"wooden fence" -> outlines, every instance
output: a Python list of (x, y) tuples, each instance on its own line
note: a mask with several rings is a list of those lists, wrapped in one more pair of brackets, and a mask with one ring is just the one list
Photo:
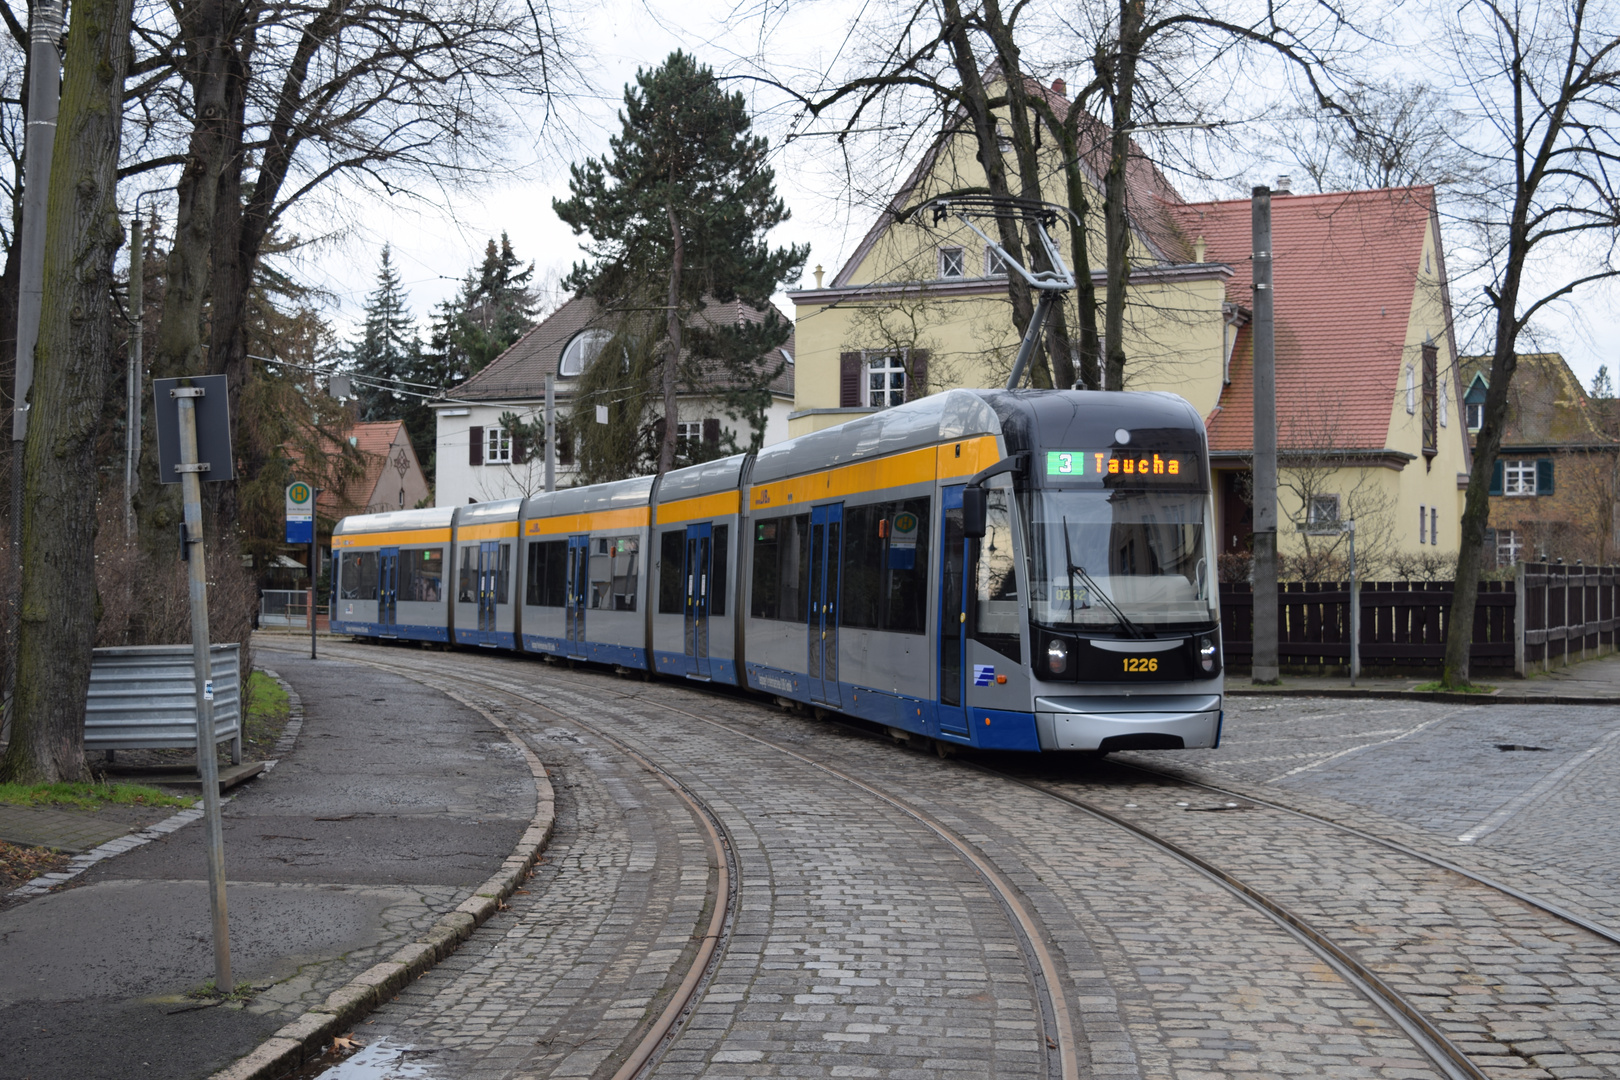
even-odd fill
[[(1470, 656), (1470, 671), (1525, 675), (1616, 650), (1616, 605), (1620, 597), (1620, 567), (1591, 567), (1520, 563), (1515, 581), (1479, 583)], [(1359, 655), (1362, 670), (1369, 673), (1438, 670), (1443, 662), (1453, 589), (1451, 582), (1359, 582), (1356, 591), (1360, 607)], [(1350, 661), (1349, 616), (1351, 597), (1347, 583), (1286, 583), (1279, 586), (1278, 659), (1286, 670), (1346, 669)], [(1242, 668), (1252, 664), (1253, 600), (1248, 583), (1220, 585), (1224, 655), (1227, 665)]]

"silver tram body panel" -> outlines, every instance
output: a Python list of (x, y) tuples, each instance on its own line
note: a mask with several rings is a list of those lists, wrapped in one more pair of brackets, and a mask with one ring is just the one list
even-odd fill
[(449, 640), (449, 551), (455, 508), (426, 508), (346, 517), (337, 523), (332, 536), (333, 574), (330, 625), (333, 632), (359, 636), (444, 642)]

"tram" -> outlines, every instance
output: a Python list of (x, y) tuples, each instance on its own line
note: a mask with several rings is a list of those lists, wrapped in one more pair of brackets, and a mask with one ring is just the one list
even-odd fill
[(1202, 419), (1182, 397), (1166, 393), (952, 389), (749, 453), (646, 477), (493, 503), (347, 517), (334, 530), (333, 632), (371, 639), (406, 639), (543, 654), (701, 682), (730, 684), (951, 744), (1033, 752), (1215, 747), (1221, 735), (1223, 686), (1208, 449)]

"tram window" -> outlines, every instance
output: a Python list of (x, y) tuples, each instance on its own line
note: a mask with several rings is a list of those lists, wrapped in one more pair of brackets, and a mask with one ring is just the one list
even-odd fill
[(375, 552), (346, 552), (342, 554), (339, 579), (340, 583), (340, 599), (359, 600), (376, 600), (378, 592), (377, 557)]
[(898, 501), (887, 506), (885, 534), (882, 628), (891, 632), (925, 633), (928, 591), (930, 498)]
[(499, 547), (496, 580), (496, 604), (508, 604), (510, 595), (510, 575), (512, 547), (512, 543), (502, 543)]
[(712, 527), (712, 570), (709, 615), (714, 616), (723, 616), (726, 611), (726, 600), (728, 589), (728, 579), (727, 575), (729, 528), (726, 524)]
[(808, 591), (810, 528), (808, 514), (757, 521), (754, 526), (751, 614), (756, 618), (800, 622), (808, 616), (804, 597)]
[(978, 543), (976, 580), (977, 602), (974, 614), (973, 635), (975, 639), (1014, 661), (1022, 661), (1019, 610), (1011, 526), (1005, 491), (987, 492), (986, 534)]
[(526, 603), (531, 606), (554, 607), (566, 607), (567, 540), (554, 541), (530, 541), (527, 552)]
[(439, 602), (443, 597), (442, 587), (443, 567), (443, 548), (405, 549), (399, 553), (399, 570), (398, 599), (419, 602)]
[(843, 513), (844, 527), (843, 560), (841, 579), (841, 625), (854, 628), (878, 628), (881, 594), (880, 581), (887, 528), (886, 506), (846, 506)]
[(590, 606), (595, 609), (635, 611), (639, 579), (639, 538), (635, 536), (620, 536), (595, 540), (596, 553), (591, 557), (590, 574)]
[(478, 586), (478, 545), (464, 546), (458, 585), (458, 603), (476, 603)]
[(682, 574), (685, 542), (685, 531), (683, 527), (662, 532), (660, 544), (659, 614), (683, 614), (686, 591)]

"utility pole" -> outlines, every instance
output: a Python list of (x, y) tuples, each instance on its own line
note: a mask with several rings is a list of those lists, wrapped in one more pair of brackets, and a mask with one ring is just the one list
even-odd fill
[[(11, 556), (13, 566), (20, 570), (23, 505), (23, 455), (35, 353), (41, 319), (46, 212), (60, 92), (61, 62), (57, 46), (62, 35), (64, 10), (61, 0), (37, 0), (30, 12), (29, 95), (24, 149), (25, 159), (22, 223), (16, 242), (20, 262), (15, 364), (11, 476)], [(17, 573), (8, 614), (5, 683), (8, 694), (15, 677), (14, 647), (20, 609), (21, 575)]]
[(1275, 391), (1274, 303), (1272, 284), (1271, 189), (1263, 185), (1252, 188), (1253, 362), (1254, 457), (1253, 474), (1253, 643), (1252, 678), (1255, 683), (1275, 683), (1279, 680), (1278, 633), (1277, 433)]
[(544, 381), (545, 397), (544, 414), (545, 436), (545, 458), (544, 469), (545, 491), (550, 492), (555, 489), (555, 469), (556, 463), (555, 442), (555, 376), (547, 373)]
[(320, 551), (318, 537), (318, 517), (313, 513), (318, 503), (318, 496), (321, 489), (312, 489), (311, 499), (312, 519), (312, 527), (310, 543), (310, 569), (311, 581), (309, 605), (310, 655), (312, 660), (317, 660), (317, 628), (318, 581), (320, 569)]
[(130, 227), (131, 249), (129, 287), (129, 300), (131, 312), (131, 333), (129, 338), (126, 403), (125, 519), (127, 540), (135, 535), (135, 514), (133, 506), (141, 441), (144, 315), (143, 230), (138, 203)]

